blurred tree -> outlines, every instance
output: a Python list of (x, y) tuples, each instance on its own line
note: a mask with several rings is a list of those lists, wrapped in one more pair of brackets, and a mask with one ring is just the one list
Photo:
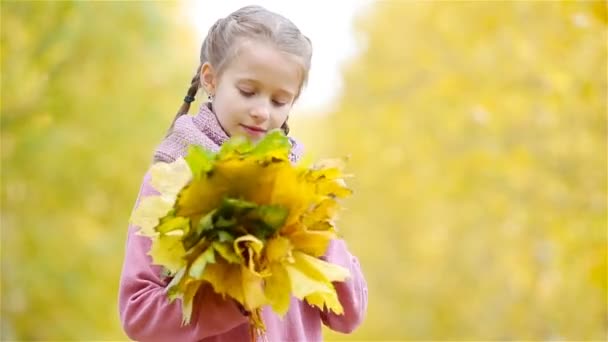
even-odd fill
[[(370, 287), (370, 306), (367, 322), (351, 339), (606, 339), (606, 92), (606, 2), (375, 2), (373, 11), (358, 23), (366, 49), (345, 71), (345, 90), (338, 109), (321, 132), (336, 129), (334, 151), (325, 155), (350, 154), (356, 192), (341, 220), (342, 232), (362, 262)], [(1, 26), (2, 270), (2, 340), (126, 340), (119, 327), (116, 298), (129, 214), (155, 144), (162, 138), (186, 89), (197, 63), (199, 43), (179, 20), (178, 5), (172, 2), (2, 2)], [(316, 133), (313, 140), (313, 149), (323, 150)], [(303, 132), (316, 124), (293, 128)], [(345, 338), (328, 332), (328, 338)]]
[[(331, 123), (335, 130), (335, 154), (350, 154), (355, 194), (341, 220), (342, 232), (362, 262), (370, 286), (370, 305), (366, 323), (351, 339), (498, 340), (605, 340), (608, 327), (606, 269), (606, 185), (607, 26), (605, 1), (532, 2), (417, 2), (383, 1), (374, 3), (373, 11), (357, 22), (364, 51), (344, 70), (345, 89)], [(345, 338), (328, 332), (327, 338)]]
[(143, 175), (151, 159), (153, 149), (163, 136), (178, 107), (198, 63), (198, 43), (190, 29), (170, 18), (180, 18), (179, 8), (175, 2), (3, 2), (1, 26), (2, 82), (2, 133), (2, 340), (109, 340), (126, 339), (119, 326), (117, 303), (118, 280), (124, 251), (127, 223)]

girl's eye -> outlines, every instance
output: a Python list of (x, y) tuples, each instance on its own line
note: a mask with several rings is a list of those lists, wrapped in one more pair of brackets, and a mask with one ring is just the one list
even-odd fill
[(276, 107), (280, 107), (286, 105), (286, 103), (274, 100), (272, 100), (273, 105), (278, 106)]
[(253, 92), (245, 91), (241, 89), (239, 89), (240, 94), (245, 97), (250, 97), (254, 95), (255, 93)]

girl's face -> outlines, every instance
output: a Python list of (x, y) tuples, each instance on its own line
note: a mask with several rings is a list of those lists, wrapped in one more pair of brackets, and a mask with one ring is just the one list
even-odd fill
[(238, 48), (237, 54), (218, 77), (216, 72), (210, 64), (204, 63), (201, 72), (201, 80), (208, 93), (214, 95), (213, 102), (213, 109), (221, 125), (230, 136), (246, 136), (255, 141), (259, 140), (270, 130), (280, 128), (287, 119), (288, 114), (298, 93), (302, 79), (299, 65), (293, 56), (280, 51), (270, 44), (254, 41), (242, 41)]

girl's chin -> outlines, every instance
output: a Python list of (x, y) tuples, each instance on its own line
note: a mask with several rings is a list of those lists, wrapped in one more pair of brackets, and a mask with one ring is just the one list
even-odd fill
[(255, 134), (249, 134), (249, 133), (242, 130), (241, 130), (232, 135), (231, 133), (231, 136), (235, 136), (244, 137), (248, 139), (253, 142), (256, 142), (262, 139), (266, 134), (267, 133)]

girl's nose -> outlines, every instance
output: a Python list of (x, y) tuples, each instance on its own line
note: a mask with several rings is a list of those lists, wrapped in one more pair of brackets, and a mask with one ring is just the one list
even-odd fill
[(270, 111), (268, 107), (260, 104), (254, 107), (250, 110), (250, 116), (255, 120), (258, 122), (263, 122), (269, 119), (270, 113)]

